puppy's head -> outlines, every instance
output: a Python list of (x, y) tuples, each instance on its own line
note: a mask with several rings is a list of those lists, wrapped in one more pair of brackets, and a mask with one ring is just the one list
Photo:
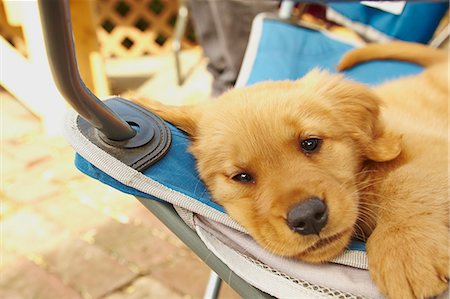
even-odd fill
[(365, 86), (344, 80), (339, 76), (314, 70), (299, 81), (267, 82), (240, 89), (231, 90), (216, 100), (197, 106), (174, 107), (154, 103), (149, 106), (152, 110), (190, 135), (192, 139), (191, 151), (196, 158), (198, 170), (201, 177), (208, 187), (214, 200), (223, 205), (231, 217), (243, 225), (263, 247), (279, 255), (296, 257), (313, 262), (325, 261), (337, 255), (344, 249), (352, 235), (358, 212), (358, 190), (357, 177), (365, 160), (387, 161), (395, 158), (400, 152), (400, 138), (385, 131), (379, 120), (379, 100)]

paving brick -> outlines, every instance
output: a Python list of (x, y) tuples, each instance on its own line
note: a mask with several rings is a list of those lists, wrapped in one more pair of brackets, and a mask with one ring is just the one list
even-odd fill
[(3, 141), (4, 151), (10, 157), (19, 161), (23, 164), (26, 169), (31, 169), (38, 166), (44, 162), (52, 158), (55, 153), (51, 151), (49, 144), (51, 139), (45, 137), (41, 135), (32, 135), (27, 137), (11, 139)]
[(42, 268), (27, 260), (22, 258), (15, 263), (10, 265), (7, 267), (2, 269), (2, 275), (0, 275), (0, 296), (4, 299), (23, 299), (27, 298), (40, 299), (51, 299), (55, 298), (74, 299), (81, 299), (81, 296), (73, 289), (66, 285), (59, 279), (57, 277), (50, 274)]
[(29, 204), (43, 200), (49, 197), (58, 195), (58, 193), (62, 193), (60, 187), (48, 181), (41, 175), (37, 176), (33, 176), (35, 180), (30, 179), (27, 175), (18, 175), (14, 180), (10, 181), (6, 181), (6, 186), (3, 191), (4, 191), (5, 196), (9, 198), (18, 203), (25, 204)]
[(148, 273), (150, 270), (159, 265), (164, 265), (168, 263), (178, 254), (181, 249), (170, 243), (168, 240), (162, 239), (158, 236), (152, 230), (147, 227), (130, 223), (124, 224), (114, 221), (108, 223), (98, 228), (94, 237), (94, 244), (98, 245), (109, 252), (116, 254), (127, 261), (133, 263), (141, 273)]
[(81, 177), (83, 175), (73, 167), (73, 157), (69, 159), (68, 151), (74, 156), (73, 151), (61, 137), (43, 137), (37, 136), (33, 138), (25, 140), (15, 140), (6, 142), (6, 148), (2, 153), (8, 161), (7, 166), (10, 170), (4, 177), (3, 191), (5, 195), (17, 201), (28, 203), (44, 199), (55, 194), (60, 190), (62, 185), (69, 180)]
[(79, 199), (69, 195), (62, 196), (56, 196), (34, 205), (34, 209), (46, 216), (49, 219), (74, 233), (78, 233), (83, 232), (101, 225), (109, 221), (110, 218), (98, 211), (82, 203)]
[(5, 249), (6, 248), (1, 247), (0, 256), (0, 271), (6, 267), (7, 267), (12, 263), (16, 262), (20, 257), (20, 255)]
[(8, 217), (0, 222), (2, 233), (2, 248), (22, 254), (40, 254), (54, 247), (68, 235), (69, 233), (47, 219), (35, 212), (29, 209), (23, 209)]
[(20, 208), (20, 205), (19, 205), (11, 200), (10, 201), (7, 197), (0, 193), (0, 197), (4, 197), (1, 199), (0, 208), (0, 220), (12, 214)]
[(50, 272), (61, 278), (63, 282), (80, 292), (84, 298), (97, 298), (107, 294), (130, 283), (137, 275), (128, 269), (127, 266), (112, 257), (98, 247), (79, 240), (69, 240), (44, 256), (44, 260)]
[(173, 242), (178, 244), (182, 243), (159, 219), (150, 211), (142, 204), (139, 202), (135, 209), (129, 213), (130, 220), (137, 224), (147, 226), (153, 230), (157, 230), (159, 234), (162, 234), (166, 236), (166, 238), (170, 238)]
[(227, 283), (223, 282), (219, 293), (219, 298), (222, 299), (238, 299), (242, 298), (239, 294), (230, 287)]
[(2, 107), (2, 113), (1, 122), (3, 128), (9, 128), (2, 131), (2, 137), (4, 140), (21, 136), (28, 134), (36, 134), (41, 130), (39, 120), (26, 109), (20, 102), (15, 99), (8, 93), (4, 91), (0, 91), (0, 99)]
[[(27, 140), (33, 139), (37, 138), (33, 136), (32, 138), (22, 138), (18, 137), (13, 139), (1, 140), (2, 144), (0, 148), (0, 157), (2, 160), (2, 179), (4, 183), (8, 179), (10, 180), (18, 174), (25, 172), (27, 163), (26, 160), (30, 155), (33, 156), (37, 153), (30, 151), (28, 153), (23, 150), (22, 151), (22, 155), (19, 151), (26, 148)], [(41, 150), (38, 156), (44, 151)]]
[(139, 278), (133, 282), (133, 284), (121, 291), (117, 292), (105, 297), (104, 299), (141, 299), (145, 298), (164, 299), (179, 299), (183, 298), (180, 294), (173, 290), (169, 288), (165, 285), (159, 281), (149, 276), (145, 276)]
[(37, 167), (45, 168), (46, 172), (46, 175), (56, 182), (64, 183), (69, 180), (80, 178), (86, 176), (77, 170), (74, 164), (75, 151), (67, 142), (64, 138), (60, 137), (48, 137), (42, 138), (37, 143), (39, 147), (43, 143), (45, 143), (45, 147), (51, 155), (52, 159), (48, 160)]
[(72, 195), (80, 199), (82, 203), (86, 204), (92, 208), (102, 212), (102, 213), (115, 219), (121, 222), (129, 222), (130, 220), (128, 214), (132, 212), (139, 203), (137, 201), (133, 196), (127, 195), (89, 177), (84, 177), (81, 179), (74, 180), (66, 183), (67, 192)]
[(209, 277), (210, 269), (197, 257), (192, 253), (188, 251), (184, 251), (179, 254), (171, 260), (170, 260), (168, 264), (157, 267), (151, 272), (151, 276), (157, 279), (169, 287), (174, 289), (183, 294), (186, 294), (196, 298), (202, 297)]
[(188, 248), (170, 229), (166, 226), (153, 214), (142, 205), (136, 209), (135, 212), (129, 215), (131, 220), (136, 224), (145, 226), (152, 230), (152, 234), (170, 243), (177, 247), (186, 249)]
[(63, 192), (60, 186), (46, 177), (45, 172), (30, 171), (32, 172), (25, 172), (18, 174), (12, 179), (5, 181), (3, 192), (5, 196), (17, 202), (25, 204), (40, 201)]
[(0, 154), (1, 170), (2, 182), (5, 182), (5, 180), (10, 179), (16, 175), (18, 173), (22, 172), (24, 169), (24, 163), (18, 159), (14, 159), (16, 158), (10, 153), (5, 150), (5, 146), (3, 145), (1, 146), (0, 147)]

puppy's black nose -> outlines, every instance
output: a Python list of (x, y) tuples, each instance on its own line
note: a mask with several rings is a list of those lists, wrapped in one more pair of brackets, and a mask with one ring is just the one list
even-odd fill
[(303, 235), (318, 234), (327, 223), (328, 215), (328, 211), (324, 201), (317, 197), (313, 197), (301, 202), (296, 205), (288, 212), (287, 219), (288, 226), (294, 231)]

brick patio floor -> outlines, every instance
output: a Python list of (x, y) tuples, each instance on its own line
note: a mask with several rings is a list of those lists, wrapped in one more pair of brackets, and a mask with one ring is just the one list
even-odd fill
[[(125, 195), (83, 175), (73, 167), (74, 152), (62, 136), (50, 137), (43, 134), (39, 120), (8, 93), (1, 91), (1, 189), (0, 224), (1, 228), (0, 279), (0, 297), (4, 299), (39, 299), (82, 298), (88, 299), (201, 298), (209, 275), (209, 268), (133, 197)], [(176, 103), (201, 101), (208, 96), (210, 79), (202, 59), (182, 88), (176, 87), (173, 61), (162, 57), (160, 70), (137, 91), (161, 100), (165, 98)], [(220, 298), (239, 298), (237, 294), (225, 285), (220, 294)], [(193, 56), (200, 57), (198, 51)]]

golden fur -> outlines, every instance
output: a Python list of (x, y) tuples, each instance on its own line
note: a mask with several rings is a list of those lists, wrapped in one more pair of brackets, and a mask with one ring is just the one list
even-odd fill
[[(337, 67), (341, 70), (371, 59), (400, 59), (414, 62), (427, 67), (421, 74), (394, 80), (373, 88), (344, 79), (342, 75), (333, 75), (324, 71), (314, 70), (298, 81), (265, 82), (229, 91), (219, 98), (197, 106), (174, 107), (151, 101), (145, 102), (149, 108), (184, 131), (192, 137), (191, 153), (196, 157), (199, 174), (209, 189), (214, 200), (223, 205), (231, 217), (243, 225), (264, 248), (279, 255), (294, 257), (311, 262), (322, 262), (339, 255), (354, 236), (367, 240), (367, 251), (371, 276), (382, 292), (391, 298), (423, 298), (439, 294), (448, 287), (449, 266), (448, 85), (448, 62), (446, 53), (420, 45), (396, 42), (389, 45), (373, 45), (349, 52)], [(286, 223), (287, 213), (292, 206), (311, 196), (321, 196), (329, 209), (328, 222), (319, 235), (301, 235), (292, 231)], [(305, 154), (300, 149), (300, 141), (313, 136), (323, 140), (319, 152)], [(243, 172), (251, 174), (254, 180), (247, 183), (237, 182), (231, 177)]]

